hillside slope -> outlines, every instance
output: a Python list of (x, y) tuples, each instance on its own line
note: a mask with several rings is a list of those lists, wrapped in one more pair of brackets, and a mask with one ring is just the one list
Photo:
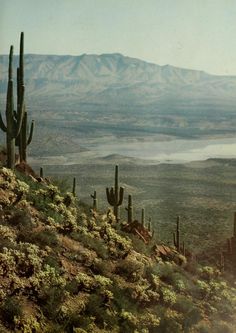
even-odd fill
[(0, 332), (59, 332), (94, 333), (98, 332), (143, 333), (168, 333), (189, 332), (194, 333), (207, 332), (211, 333), (228, 332), (235, 332), (236, 289), (232, 288), (224, 279), (219, 270), (209, 267), (202, 267), (192, 260), (187, 260), (173, 248), (152, 244), (146, 245), (134, 236), (123, 232), (111, 213), (105, 214), (83, 209), (69, 192), (62, 192), (51, 182), (14, 173), (5, 168), (0, 168), (0, 177)]

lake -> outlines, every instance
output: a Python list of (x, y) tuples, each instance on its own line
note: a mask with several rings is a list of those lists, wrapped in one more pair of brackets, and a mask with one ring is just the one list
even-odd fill
[(236, 138), (228, 138), (226, 139), (196, 140), (184, 140), (180, 139), (169, 141), (165, 141), (159, 142), (155, 141), (135, 142), (122, 142), (118, 144), (110, 143), (94, 145), (88, 147), (98, 155), (101, 156), (106, 156), (112, 154), (116, 154), (148, 160), (154, 160), (160, 162), (166, 162), (179, 163), (200, 160), (204, 160), (210, 158), (236, 158)]
[(115, 154), (147, 160), (150, 160), (156, 163), (183, 163), (187, 162), (205, 160), (209, 158), (236, 158), (236, 138), (227, 138), (223, 139), (199, 140), (185, 140), (179, 139), (168, 141), (131, 141), (125, 142), (123, 138), (119, 143), (112, 139), (108, 142), (100, 141), (85, 145), (90, 150), (85, 152), (74, 153), (57, 156), (29, 158), (29, 162), (36, 164), (62, 164), (66, 165), (71, 164), (83, 163), (92, 160), (97, 157), (104, 157), (110, 155)]

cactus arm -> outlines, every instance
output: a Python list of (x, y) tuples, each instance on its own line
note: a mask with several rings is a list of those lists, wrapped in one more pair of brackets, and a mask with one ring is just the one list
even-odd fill
[(30, 130), (29, 136), (27, 141), (27, 145), (29, 145), (31, 143), (33, 135), (34, 129), (34, 120), (32, 120)]
[(114, 191), (113, 186), (109, 191), (109, 188), (106, 188), (106, 194), (108, 203), (112, 206), (114, 206)]
[(7, 132), (7, 128), (6, 125), (5, 125), (3, 120), (2, 117), (1, 112), (0, 114), (0, 127), (2, 130), (2, 131), (6, 133)]
[(173, 233), (173, 241), (175, 248), (176, 246), (176, 237), (174, 231)]
[(24, 79), (24, 32), (21, 32), (20, 39), (20, 46), (19, 63), (19, 73), (20, 85), (23, 85)]
[(118, 200), (117, 206), (120, 206), (122, 204), (124, 196), (124, 188), (122, 187), (120, 187), (119, 198), (119, 202)]

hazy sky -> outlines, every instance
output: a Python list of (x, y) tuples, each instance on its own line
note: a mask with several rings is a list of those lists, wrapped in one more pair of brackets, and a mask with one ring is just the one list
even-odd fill
[(211, 73), (219, 74), (236, 75), (236, 0), (0, 0), (0, 54), (8, 53), (10, 44), (14, 44), (17, 53), (20, 32), (25, 31), (25, 52), (43, 54), (65, 54), (78, 55), (84, 53), (94, 53), (98, 54), (118, 52), (128, 56), (134, 57), (162, 65), (169, 64), (181, 67), (204, 70)]

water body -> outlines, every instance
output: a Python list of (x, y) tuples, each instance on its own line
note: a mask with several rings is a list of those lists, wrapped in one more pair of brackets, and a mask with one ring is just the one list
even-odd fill
[(124, 139), (118, 142), (112, 139), (108, 142), (102, 141), (85, 145), (90, 151), (75, 153), (71, 153), (59, 156), (41, 157), (29, 158), (29, 162), (35, 165), (49, 164), (53, 165), (57, 164), (64, 165), (79, 164), (93, 161), (96, 157), (105, 157), (109, 155), (117, 154), (128, 157), (138, 158), (144, 160), (149, 160), (155, 163), (182, 163), (205, 160), (211, 158), (236, 158), (236, 138), (230, 138), (226, 139), (196, 140), (184, 140), (180, 139), (169, 141), (143, 141), (145, 142), (131, 141), (125, 142)]
[(116, 154), (148, 160), (154, 160), (163, 163), (163, 162), (180, 163), (201, 160), (205, 160), (209, 158), (236, 158), (236, 138), (229, 138), (227, 139), (195, 140), (181, 140), (181, 139), (170, 141), (156, 142), (158, 141), (144, 142), (120, 142), (119, 144), (115, 144), (112, 142), (103, 144), (93, 145), (89, 147), (93, 152), (94, 150), (98, 156), (106, 156), (112, 154)]

